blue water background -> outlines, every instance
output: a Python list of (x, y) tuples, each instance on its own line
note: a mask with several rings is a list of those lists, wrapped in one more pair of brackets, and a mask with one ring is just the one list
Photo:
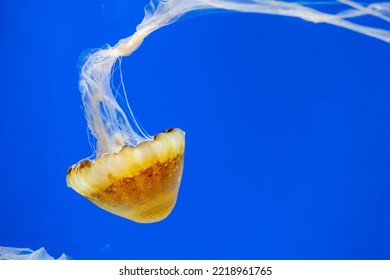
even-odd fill
[(1, 53), (0, 118), (2, 156), (0, 174), (0, 246), (39, 248), (43, 246), (57, 258), (63, 251), (76, 259), (390, 259), (390, 253), (390, 85), (389, 80), (390, 44), (333, 26), (308, 23), (298, 19), (254, 14), (220, 13), (185, 20), (160, 30), (150, 36), (133, 56), (123, 59), (123, 74), (131, 105), (140, 123), (152, 135), (171, 127), (179, 127), (186, 131), (186, 149), (184, 174), (176, 207), (168, 218), (160, 223), (141, 225), (105, 212), (65, 185), (67, 167), (91, 155), (78, 85), (77, 59), (83, 50), (117, 42), (121, 38), (131, 35), (142, 18), (146, 1), (105, 0), (59, 1), (5, 1), (0, 4), (0, 49)]

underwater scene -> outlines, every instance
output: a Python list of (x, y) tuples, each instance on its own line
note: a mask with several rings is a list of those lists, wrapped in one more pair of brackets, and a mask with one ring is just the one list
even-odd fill
[(2, 60), (0, 91), (0, 123), (3, 152), (0, 171), (0, 259), (127, 259), (131, 260), (166, 259), (390, 259), (390, 2), (370, 1), (182, 0), (112, 0), (52, 1), (44, 0), (4, 1), (0, 9), (0, 33)]

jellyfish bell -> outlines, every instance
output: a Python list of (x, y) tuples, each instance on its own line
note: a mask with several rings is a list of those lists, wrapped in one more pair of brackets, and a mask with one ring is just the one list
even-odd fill
[(125, 146), (117, 153), (104, 155), (94, 161), (85, 159), (69, 168), (67, 178), (67, 184), (98, 206), (112, 213), (140, 223), (150, 223), (160, 221), (167, 217), (175, 205), (182, 175), (184, 152), (184, 131), (174, 128), (165, 131), (155, 136), (153, 141), (142, 142), (136, 147)]

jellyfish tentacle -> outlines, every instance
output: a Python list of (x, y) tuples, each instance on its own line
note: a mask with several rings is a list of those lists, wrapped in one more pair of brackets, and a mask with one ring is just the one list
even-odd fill
[(390, 22), (390, 17), (385, 14), (385, 13), (379, 11), (382, 10), (378, 7), (382, 7), (382, 4), (378, 3), (374, 3), (369, 5), (366, 7), (356, 2), (349, 0), (338, 0), (338, 2), (345, 4), (355, 9), (355, 11), (359, 11), (361, 16), (362, 15), (371, 15), (375, 17), (379, 18), (388, 22)]

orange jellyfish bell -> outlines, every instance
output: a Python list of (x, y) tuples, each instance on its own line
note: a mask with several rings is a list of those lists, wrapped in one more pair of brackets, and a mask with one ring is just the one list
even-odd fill
[(98, 206), (112, 213), (140, 223), (149, 223), (161, 221), (169, 215), (175, 205), (182, 175), (184, 151), (185, 144), (183, 131), (179, 129), (169, 129), (155, 136), (153, 141), (146, 141), (133, 148), (125, 146), (117, 154), (106, 154), (93, 161), (83, 160), (69, 168), (66, 180), (68, 185)]

